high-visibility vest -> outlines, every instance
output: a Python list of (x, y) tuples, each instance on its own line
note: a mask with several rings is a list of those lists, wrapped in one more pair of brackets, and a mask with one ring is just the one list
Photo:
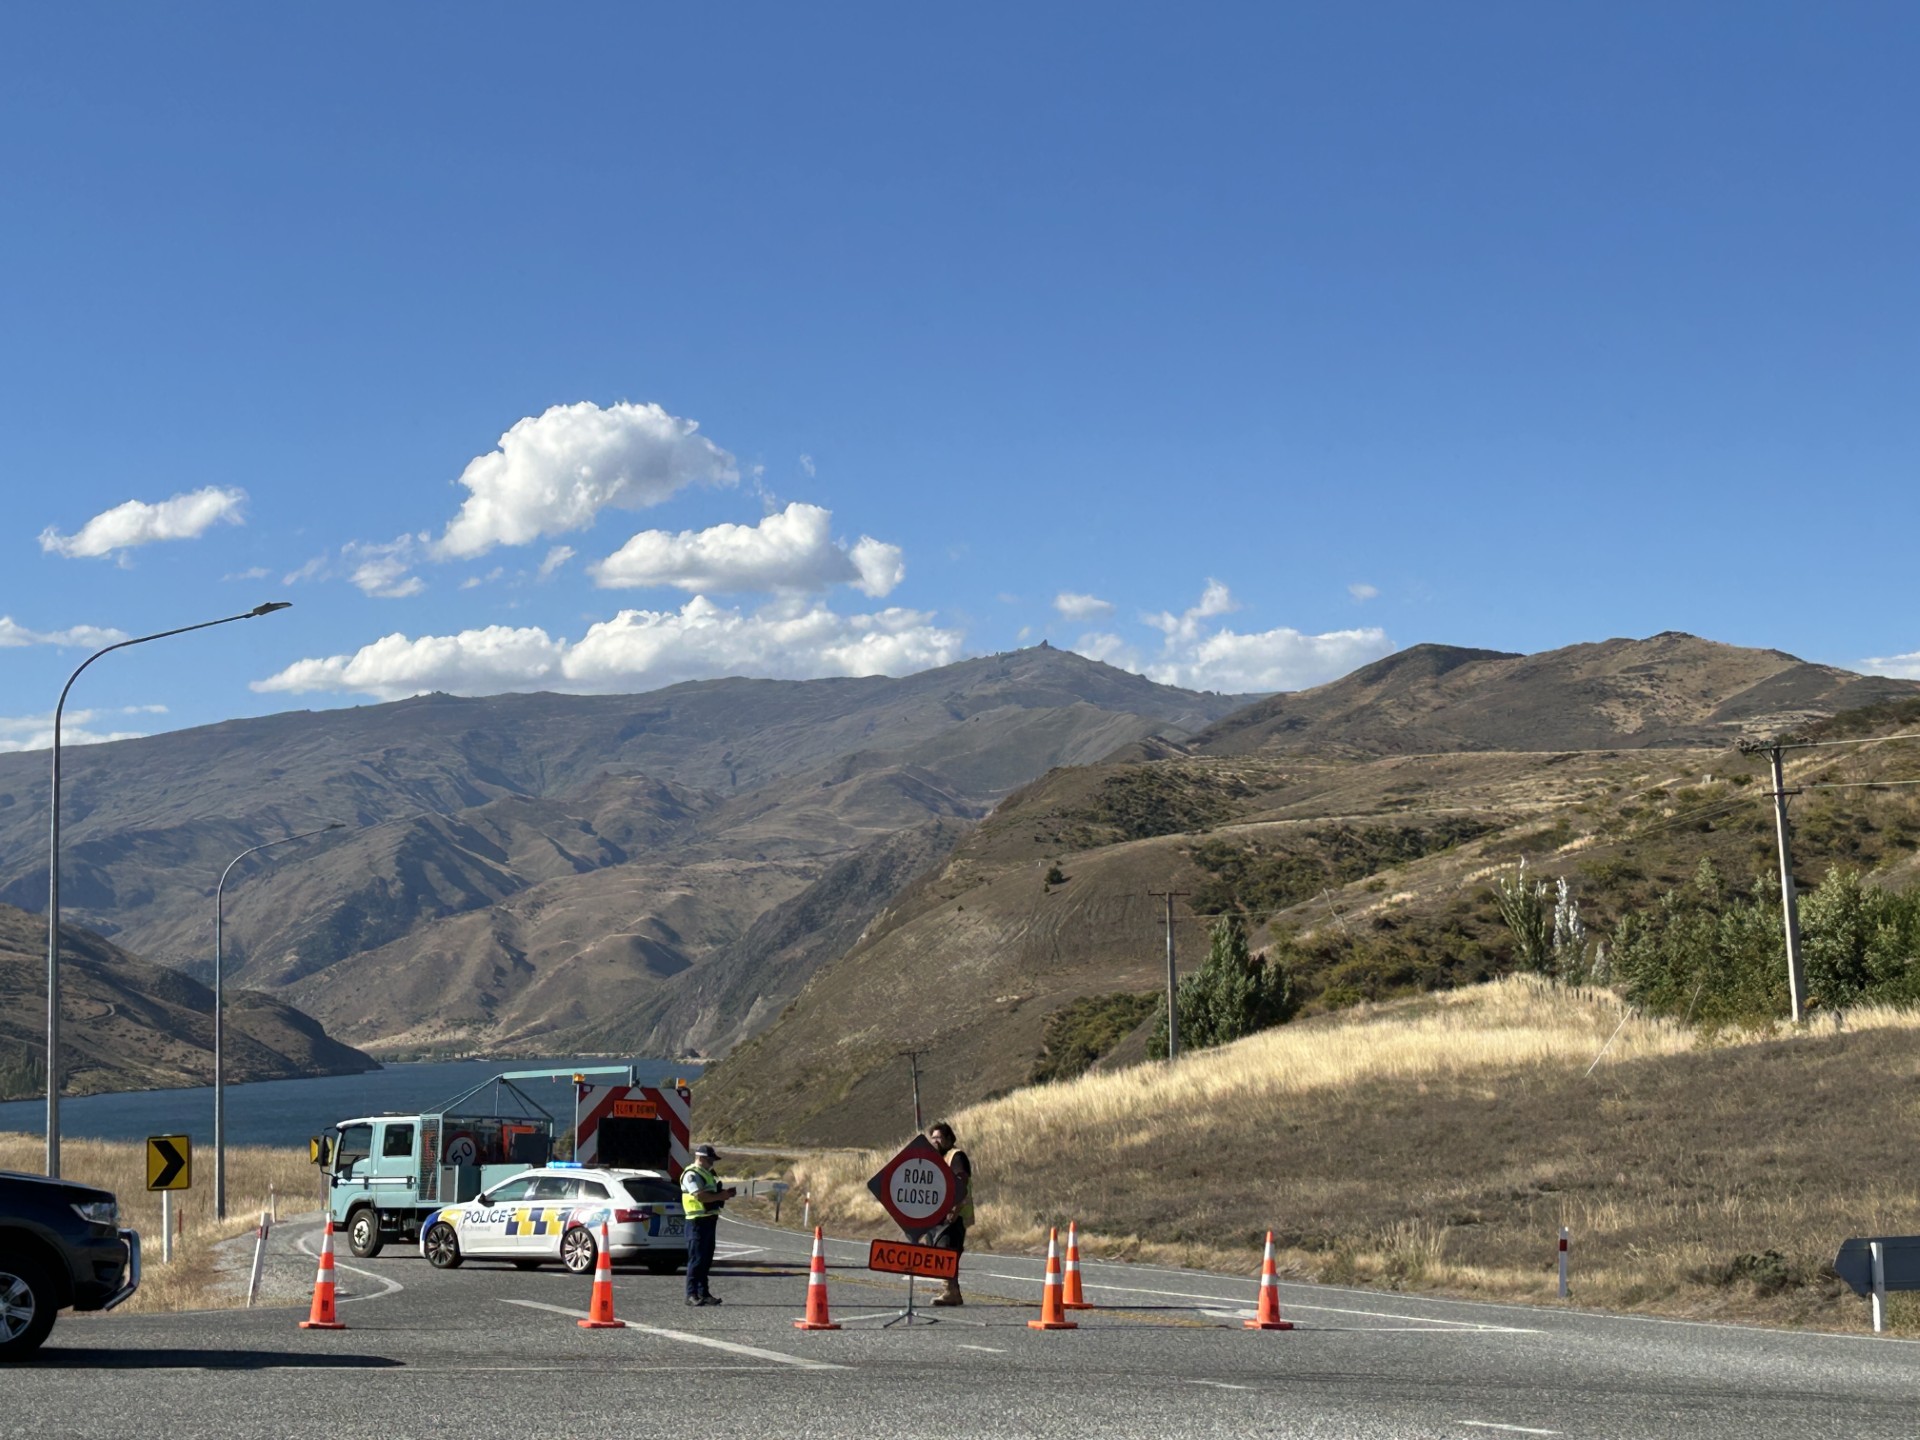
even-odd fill
[(685, 1215), (689, 1218), (697, 1218), (709, 1212), (718, 1212), (723, 1201), (711, 1205), (705, 1204), (696, 1197), (696, 1191), (715, 1191), (720, 1188), (718, 1178), (713, 1172), (698, 1166), (689, 1166), (683, 1172), (681, 1185), (683, 1193), (682, 1202)]

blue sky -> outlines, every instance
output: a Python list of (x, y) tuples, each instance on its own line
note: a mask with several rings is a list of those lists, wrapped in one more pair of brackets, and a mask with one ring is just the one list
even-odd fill
[(1912, 571), (1920, 408), (1920, 195), (1912, 179), (1920, 12), (1906, 4), (1609, 4), (830, 6), (13, 7), (0, 17), (5, 517), (0, 536), (0, 749), (42, 746), (58, 689), (91, 645), (289, 599), (286, 613), (110, 655), (75, 686), (68, 736), (125, 734), (435, 690), (638, 690), (711, 674), (897, 673), (1046, 638), (1182, 685), (1239, 692), (1305, 686), (1422, 640), (1525, 651), (1675, 628), (1842, 665), (1920, 676)]

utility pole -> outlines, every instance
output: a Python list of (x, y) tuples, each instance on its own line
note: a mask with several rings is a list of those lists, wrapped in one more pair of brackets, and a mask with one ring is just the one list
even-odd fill
[(914, 1121), (916, 1133), (923, 1133), (923, 1127), (917, 1060), (918, 1052), (913, 1050), (897, 1052), (909, 1059), (913, 1101)]
[(1787, 797), (1800, 792), (1787, 790), (1784, 785), (1782, 743), (1777, 740), (1767, 745), (1742, 744), (1741, 749), (1748, 752), (1764, 750), (1770, 760), (1772, 784), (1771, 796), (1774, 801), (1792, 1022), (1799, 1025), (1805, 1018), (1805, 980), (1797, 912), (1797, 894), (1790, 857), (1790, 831), (1787, 810)]
[(1177, 974), (1176, 966), (1173, 903), (1176, 898), (1186, 898), (1189, 892), (1149, 892), (1151, 897), (1165, 899), (1168, 1035), (1168, 1058), (1170, 1062), (1176, 1059), (1178, 1054)]

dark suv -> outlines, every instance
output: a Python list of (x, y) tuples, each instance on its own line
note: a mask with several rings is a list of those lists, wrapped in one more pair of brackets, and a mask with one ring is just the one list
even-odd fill
[(112, 1192), (42, 1176), (0, 1171), (0, 1361), (17, 1360), (36, 1350), (48, 1336), (59, 1308), (100, 1311), (117, 1307), (136, 1292), (140, 1278), (140, 1240), (136, 1231), (118, 1228), (117, 1200)]

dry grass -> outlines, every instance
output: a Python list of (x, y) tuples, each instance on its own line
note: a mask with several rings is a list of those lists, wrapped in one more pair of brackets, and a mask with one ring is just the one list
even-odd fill
[[(216, 1262), (211, 1249), (218, 1241), (250, 1232), (270, 1203), (269, 1186), (274, 1190), (280, 1215), (313, 1211), (320, 1207), (317, 1175), (303, 1148), (229, 1147), (227, 1154), (228, 1221), (218, 1222), (213, 1218), (211, 1150), (196, 1151), (193, 1189), (173, 1194), (173, 1216), (179, 1229), (172, 1264), (161, 1263), (161, 1196), (146, 1190), (145, 1142), (62, 1140), (62, 1178), (113, 1190), (120, 1204), (121, 1224), (138, 1230), (142, 1238), (143, 1279), (139, 1292), (124, 1308), (129, 1312), (217, 1308), (245, 1304), (244, 1285), (238, 1292)], [(39, 1136), (0, 1132), (0, 1169), (44, 1174), (46, 1141)]]
[[(1292, 1273), (1330, 1281), (1549, 1303), (1554, 1299), (1558, 1227), (1570, 1227), (1576, 1304), (1859, 1329), (1866, 1308), (1826, 1270), (1843, 1237), (1920, 1231), (1910, 1163), (1920, 1140), (1920, 1064), (1912, 1042), (1920, 1013), (1860, 1010), (1800, 1032), (1734, 1037), (1710, 1046), (1676, 1025), (1629, 1014), (1612, 995), (1512, 980), (1287, 1027), (1181, 1060), (1020, 1091), (953, 1117), (982, 1178), (977, 1238), (982, 1247), (1038, 1249), (1049, 1226), (1079, 1220), (1090, 1253), (1254, 1272), (1262, 1234), (1272, 1227)], [(798, 1187), (813, 1191), (815, 1219), (859, 1233), (886, 1224), (864, 1187), (882, 1152), (811, 1158), (795, 1170)], [(1903, 1299), (1894, 1319), (1920, 1320)]]

